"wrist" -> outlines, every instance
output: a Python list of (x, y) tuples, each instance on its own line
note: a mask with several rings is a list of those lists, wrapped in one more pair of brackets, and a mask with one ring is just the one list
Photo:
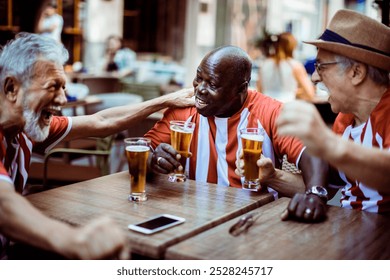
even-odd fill
[(260, 171), (260, 180), (261, 184), (266, 185), (277, 185), (281, 183), (279, 182), (283, 182), (283, 171), (279, 169), (275, 168), (274, 168), (272, 172), (270, 172), (268, 171), (266, 175), (261, 176), (261, 172), (263, 171)]
[(340, 159), (342, 159), (345, 152), (345, 148), (344, 141), (341, 137), (333, 133), (333, 131), (329, 130), (328, 130), (326, 135), (323, 140), (323, 150), (321, 154), (324, 160), (329, 161), (337, 161)]
[[(72, 227), (65, 224), (61, 224), (61, 226), (57, 228), (57, 230), (52, 232), (54, 233), (49, 236), (51, 236), (50, 241), (53, 251), (69, 259), (73, 259), (77, 258), (77, 254), (75, 250), (78, 246), (79, 245), (74, 242), (74, 238), (77, 234), (77, 229)], [(59, 229), (60, 227), (64, 227), (60, 230)]]
[(307, 188), (306, 195), (314, 195), (318, 197), (326, 204), (328, 200), (328, 193), (325, 187), (317, 185)]

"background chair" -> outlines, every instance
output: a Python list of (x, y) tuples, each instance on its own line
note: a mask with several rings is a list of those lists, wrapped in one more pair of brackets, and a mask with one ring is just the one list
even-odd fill
[(113, 92), (117, 92), (121, 91), (121, 85), (119, 80), (117, 77), (101, 76), (95, 76), (91, 77), (86, 77), (80, 78), (79, 82), (85, 85), (89, 88), (89, 93), (91, 94), (95, 94)]
[(105, 93), (101, 93), (94, 95), (90, 95), (90, 97), (92, 96), (97, 98), (101, 101), (103, 102), (100, 103), (95, 105), (91, 105), (86, 108), (86, 114), (92, 114), (99, 111), (109, 108), (119, 106), (139, 103), (143, 101), (142, 97), (136, 94), (129, 93), (123, 92), (109, 92)]
[(142, 83), (136, 82), (135, 83), (133, 79), (125, 78), (120, 80), (120, 82), (122, 86), (122, 91), (127, 92), (129, 92), (142, 96), (143, 100), (148, 100), (161, 96), (161, 85), (157, 83), (145, 82)]
[[(91, 179), (110, 174), (110, 162), (111, 148), (115, 135), (104, 138), (95, 138), (81, 139), (78, 141), (73, 141), (61, 143), (44, 155), (41, 161), (35, 161), (31, 163), (30, 168), (28, 183), (36, 187), (30, 188), (29, 193), (37, 191)], [(81, 157), (88, 156), (88, 159)]]

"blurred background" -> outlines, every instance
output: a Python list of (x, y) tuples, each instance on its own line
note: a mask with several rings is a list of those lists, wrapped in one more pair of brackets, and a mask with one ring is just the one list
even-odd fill
[[(57, 7), (57, 13), (63, 17), (62, 42), (70, 53), (69, 66), (76, 64), (76, 70), (88, 73), (96, 72), (105, 51), (105, 42), (110, 35), (118, 35), (123, 38), (123, 44), (136, 53), (137, 64), (134, 68), (134, 78), (141, 82), (153, 80), (154, 82), (163, 84), (176, 83), (183, 86), (191, 85), (199, 61), (208, 51), (220, 45), (231, 44), (239, 46), (248, 52), (255, 62), (262, 59), (261, 43), (267, 35), (287, 31), (292, 33), (299, 42), (294, 54), (295, 58), (303, 62), (315, 57), (316, 49), (300, 42), (318, 37), (325, 28), (329, 20), (338, 9), (346, 8), (358, 11), (388, 24), (388, 0), (377, 1), (369, 0), (83, 0), (53, 0)], [(0, 0), (0, 45), (13, 37), (15, 33), (22, 30), (34, 32), (41, 12), (44, 1)], [(252, 78), (252, 86), (256, 81), (255, 74)], [(384, 5), (386, 12), (379, 8)]]
[[(62, 107), (61, 115), (90, 114), (105, 108), (126, 104), (141, 102), (184, 87), (190, 87), (201, 59), (207, 52), (221, 45), (232, 44), (240, 47), (249, 53), (253, 60), (253, 69), (250, 87), (255, 88), (259, 79), (259, 71), (265, 69), (264, 62), (269, 54), (277, 52), (273, 46), (280, 33), (290, 32), (298, 42), (293, 51), (293, 58), (305, 66), (308, 80), (312, 72), (316, 51), (313, 46), (302, 44), (302, 41), (315, 39), (321, 34), (336, 11), (343, 8), (353, 9), (389, 25), (389, 0), (161, 0), (0, 0), (0, 46), (22, 31), (40, 33), (54, 38), (69, 51), (70, 57), (65, 68), (68, 80), (67, 87), (68, 104)], [(142, 136), (161, 118), (163, 112), (157, 112), (124, 132), (102, 139), (80, 139), (59, 145), (46, 155), (34, 154), (30, 168), (29, 183), (33, 186), (47, 185), (56, 186), (93, 178), (126, 169), (123, 144), (123, 137)], [(324, 119), (330, 126), (336, 117), (323, 95), (317, 91), (311, 101), (315, 104)]]

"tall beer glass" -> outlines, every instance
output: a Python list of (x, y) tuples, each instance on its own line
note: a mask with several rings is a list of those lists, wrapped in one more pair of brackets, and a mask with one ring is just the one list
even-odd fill
[(133, 138), (128, 138), (124, 139), (127, 159), (130, 177), (130, 194), (128, 198), (131, 201), (143, 201), (147, 200), (145, 188), (147, 171), (147, 161), (150, 149), (151, 140), (147, 138), (139, 137), (135, 137)]
[(256, 190), (260, 189), (259, 172), (259, 168), (257, 165), (257, 161), (260, 159), (262, 151), (262, 144), (264, 140), (264, 130), (260, 128), (248, 128), (240, 130), (240, 134), (242, 143), (243, 154), (244, 164), (244, 178), (242, 186), (243, 189)]
[(186, 121), (170, 121), (171, 140), (171, 144), (174, 149), (181, 155), (180, 163), (183, 168), (182, 170), (174, 170), (174, 173), (170, 174), (169, 181), (174, 182), (184, 182), (187, 177), (185, 173), (186, 162), (189, 157), (191, 157), (191, 153), (189, 151), (190, 145), (192, 138), (193, 132), (195, 127), (195, 123), (190, 122)]

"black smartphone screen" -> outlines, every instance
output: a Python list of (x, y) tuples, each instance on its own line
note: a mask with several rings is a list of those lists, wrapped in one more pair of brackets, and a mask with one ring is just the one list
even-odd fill
[(168, 218), (170, 217), (161, 216), (154, 219), (141, 223), (137, 224), (137, 226), (152, 230), (163, 226), (171, 224), (177, 221), (176, 219)]

